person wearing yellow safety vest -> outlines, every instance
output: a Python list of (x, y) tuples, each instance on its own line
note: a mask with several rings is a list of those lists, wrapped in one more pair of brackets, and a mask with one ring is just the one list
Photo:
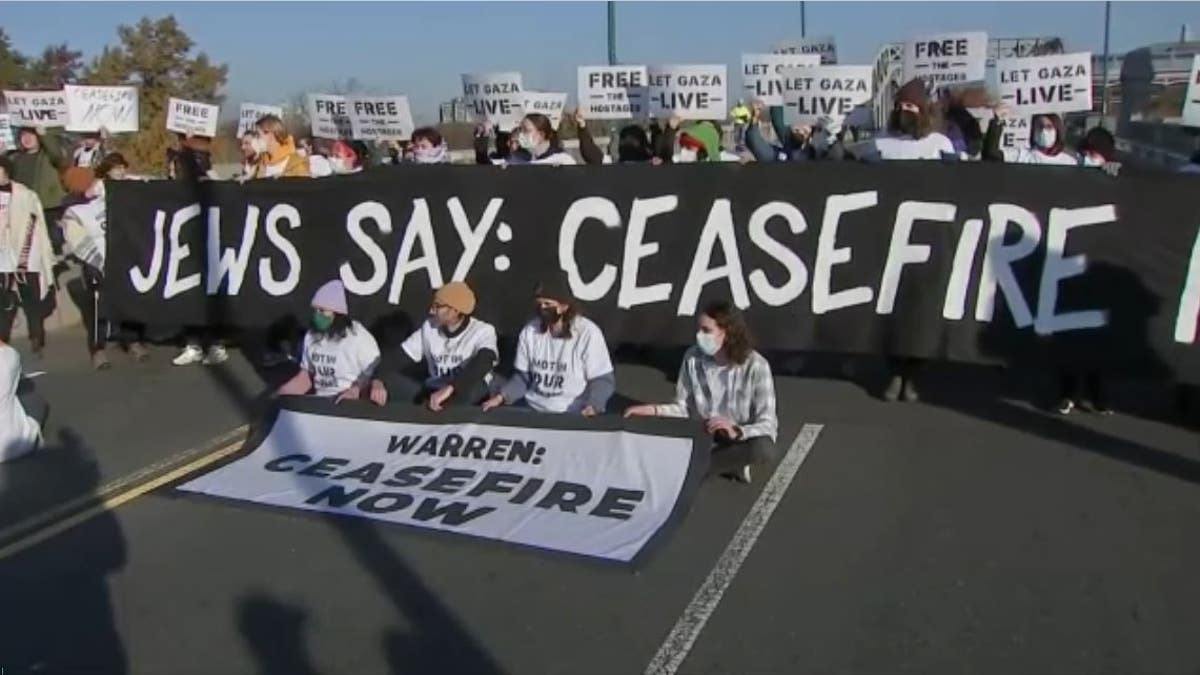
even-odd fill
[(752, 116), (750, 108), (746, 106), (743, 99), (739, 99), (736, 106), (732, 110), (730, 115), (734, 122), (735, 138), (736, 149), (740, 150), (744, 147), (745, 141), (745, 132), (751, 120)]

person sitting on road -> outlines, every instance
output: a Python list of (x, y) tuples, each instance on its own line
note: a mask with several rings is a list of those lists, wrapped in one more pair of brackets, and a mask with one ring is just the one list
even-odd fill
[(685, 354), (677, 379), (675, 400), (668, 403), (635, 405), (625, 411), (625, 417), (646, 416), (689, 417), (703, 421), (707, 432), (713, 436), (712, 473), (729, 475), (743, 482), (750, 483), (750, 464), (767, 462), (775, 457), (777, 429), (776, 400), (772, 373), (768, 361), (753, 348), (751, 335), (741, 312), (725, 301), (707, 305), (699, 316), (696, 343)]
[[(439, 411), (450, 405), (478, 405), (488, 396), (492, 370), (498, 359), (497, 333), (493, 326), (473, 316), (476, 306), (476, 298), (470, 287), (464, 282), (451, 282), (436, 290), (428, 314), (428, 319), (392, 353), (385, 355), (370, 388), (370, 400), (383, 406), (389, 399), (410, 402), (427, 400), (430, 410)], [(422, 382), (408, 374), (422, 361), (426, 363), (427, 375)]]
[(4, 340), (0, 338), (0, 463), (26, 455), (37, 450), (42, 444), (42, 433), (48, 414), (48, 406), (33, 390), (28, 380), (22, 380), (20, 354)]
[(582, 414), (589, 417), (603, 413), (615, 389), (614, 370), (603, 333), (595, 323), (578, 313), (578, 301), (574, 299), (565, 280), (557, 276), (540, 283), (534, 293), (537, 317), (526, 325), (519, 334), (513, 376), (498, 393), (484, 402), (483, 409), (488, 410), (504, 405), (522, 405), (538, 412)]
[(360, 393), (369, 383), (380, 360), (380, 351), (375, 339), (367, 329), (349, 316), (346, 293), (341, 280), (332, 280), (320, 287), (312, 299), (311, 326), (304, 338), (299, 372), (276, 391), (280, 395), (303, 395), (311, 392), (316, 396), (343, 400), (360, 398)]

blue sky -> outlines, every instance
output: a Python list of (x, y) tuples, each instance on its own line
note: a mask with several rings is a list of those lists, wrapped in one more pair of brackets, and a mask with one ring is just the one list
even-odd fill
[[(36, 54), (47, 44), (66, 42), (89, 58), (116, 39), (116, 26), (147, 16), (175, 15), (200, 49), (230, 66), (226, 113), (242, 100), (276, 104), (303, 92), (327, 89), (330, 83), (354, 77), (375, 91), (407, 94), (418, 122), (436, 120), (436, 104), (459, 93), (461, 72), (521, 70), (528, 89), (575, 92), (575, 67), (607, 62), (605, 2), (480, 2), (331, 3), (254, 2), (4, 3), (2, 24), (20, 51)], [(984, 30), (994, 37), (1060, 36), (1070, 51), (1102, 51), (1104, 4), (1100, 2), (807, 2), (808, 35), (835, 35), (840, 62), (871, 64), (880, 44), (918, 35), (957, 30)], [(621, 2), (617, 4), (618, 58), (627, 63), (727, 63), (735, 76), (743, 52), (767, 51), (772, 43), (800, 36), (800, 2)], [(1114, 52), (1176, 39), (1184, 23), (1200, 36), (1200, 2), (1114, 2), (1111, 41)]]

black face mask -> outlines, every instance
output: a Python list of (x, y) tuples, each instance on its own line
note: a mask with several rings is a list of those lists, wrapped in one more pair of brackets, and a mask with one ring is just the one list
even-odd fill
[(919, 128), (919, 117), (917, 113), (902, 110), (898, 113), (897, 120), (897, 125), (900, 132), (905, 135), (915, 138), (918, 136)]
[(554, 307), (537, 307), (536, 311), (538, 316), (545, 325), (552, 325), (561, 317), (561, 313)]

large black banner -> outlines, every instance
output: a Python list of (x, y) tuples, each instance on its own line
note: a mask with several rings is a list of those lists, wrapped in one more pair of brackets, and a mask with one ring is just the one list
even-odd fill
[(1200, 364), (1194, 348), (1200, 304), (1199, 181), (1186, 175), (1106, 175), (1100, 171), (1029, 166), (915, 163), (576, 167), (395, 167), (350, 177), (234, 183), (113, 183), (108, 192), (109, 225), (105, 304), (112, 317), (159, 324), (262, 327), (287, 316), (306, 317), (311, 294), (325, 281), (341, 277), (351, 295), (351, 311), (368, 325), (390, 321), (409, 326), (425, 312), (432, 288), (452, 279), (466, 279), (478, 293), (480, 316), (513, 334), (531, 313), (531, 290), (539, 277), (565, 269), (586, 312), (603, 327), (611, 343), (685, 344), (693, 339), (695, 312), (710, 298), (729, 298), (745, 309), (763, 348), (894, 355), (1016, 365), (1084, 367), (1200, 382)]

